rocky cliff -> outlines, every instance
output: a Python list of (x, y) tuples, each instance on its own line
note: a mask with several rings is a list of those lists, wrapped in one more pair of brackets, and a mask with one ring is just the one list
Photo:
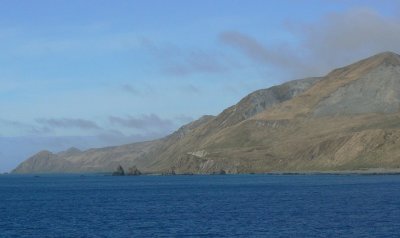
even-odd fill
[(217, 173), (221, 171), (228, 173), (242, 173), (284, 171), (332, 171), (378, 169), (400, 169), (400, 158), (398, 151), (400, 147), (400, 56), (390, 52), (385, 52), (335, 70), (323, 77), (302, 79), (254, 92), (244, 98), (237, 104), (225, 110), (217, 116), (205, 116), (183, 127), (167, 137), (153, 141), (100, 149), (94, 149), (82, 152), (74, 149), (57, 154), (42, 152), (28, 159), (15, 169), (14, 173), (49, 172), (112, 172), (119, 164), (127, 168), (135, 165), (140, 171), (163, 173), (171, 170), (177, 173)]

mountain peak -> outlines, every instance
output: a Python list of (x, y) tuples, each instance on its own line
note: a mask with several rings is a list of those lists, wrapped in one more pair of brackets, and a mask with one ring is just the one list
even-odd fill
[(34, 157), (48, 157), (52, 155), (53, 153), (47, 150), (43, 150), (34, 155)]
[(374, 61), (379, 63), (383, 63), (391, 65), (400, 65), (400, 55), (397, 54), (393, 52), (388, 51), (386, 52), (379, 53), (366, 59), (366, 60), (370, 61)]
[(399, 112), (400, 104), (400, 55), (392, 52), (384, 52), (375, 55), (344, 68), (340, 69), (339, 74), (331, 74), (329, 83), (336, 86), (321, 98), (314, 111), (314, 116), (351, 115), (373, 113), (394, 113)]
[(390, 51), (384, 51), (386, 52), (382, 52), (375, 55), (376, 56), (392, 57), (394, 56), (398, 57), (399, 55), (397, 53)]
[(327, 76), (335, 78), (349, 78), (351, 79), (358, 78), (363, 75), (378, 67), (383, 66), (400, 66), (400, 55), (389, 51), (379, 53), (346, 66), (332, 70)]

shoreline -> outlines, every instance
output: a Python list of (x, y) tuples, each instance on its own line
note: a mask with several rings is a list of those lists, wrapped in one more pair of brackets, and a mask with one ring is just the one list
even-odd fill
[[(218, 176), (241, 175), (304, 175), (400, 175), (400, 169), (364, 169), (362, 170), (344, 170), (340, 171), (336, 170), (318, 171), (276, 171), (256, 173), (228, 173), (224, 174), (206, 173), (200, 173), (164, 174), (157, 172), (145, 172), (140, 175), (134, 175), (114, 176), (115, 177), (125, 177), (148, 176)], [(56, 175), (77, 176), (112, 176), (112, 172), (77, 172), (65, 173), (61, 172), (59, 173), (6, 173), (0, 174), (0, 176), (22, 176), (26, 175), (37, 176)]]

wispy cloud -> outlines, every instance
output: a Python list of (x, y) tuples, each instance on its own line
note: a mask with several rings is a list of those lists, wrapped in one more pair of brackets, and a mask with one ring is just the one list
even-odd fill
[(23, 123), (19, 121), (14, 120), (0, 119), (0, 123), (4, 125), (6, 125), (14, 127), (29, 127), (30, 125)]
[(157, 90), (155, 86), (148, 84), (144, 82), (140, 82), (140, 84), (138, 84), (126, 83), (120, 86), (120, 89), (126, 93), (136, 96), (149, 96), (149, 95), (157, 93), (158, 90)]
[(185, 84), (180, 87), (180, 89), (182, 93), (191, 95), (195, 94), (197, 95), (201, 94), (201, 89), (198, 87), (192, 84)]
[(0, 125), (6, 126), (7, 127), (11, 127), (15, 129), (23, 132), (28, 134), (39, 135), (46, 134), (50, 132), (51, 132), (51, 128), (50, 128), (46, 126), (39, 126), (32, 124), (22, 122), (15, 120), (1, 119), (0, 117)]
[(167, 75), (180, 77), (195, 74), (214, 74), (226, 72), (230, 70), (231, 64), (232, 62), (225, 60), (223, 53), (214, 51), (197, 49), (182, 49), (172, 44), (159, 45), (149, 39), (143, 39), (142, 44), (160, 63), (162, 68), (161, 72)]
[(98, 130), (102, 129), (102, 128), (92, 121), (83, 119), (63, 118), (56, 119), (52, 118), (38, 118), (40, 119), (36, 119), (36, 122), (47, 127), (54, 128), (75, 128), (89, 130)]
[(304, 65), (301, 59), (298, 55), (294, 54), (292, 50), (286, 45), (280, 45), (272, 47), (268, 47), (264, 45), (255, 38), (243, 33), (236, 31), (228, 31), (222, 32), (219, 36), (219, 40), (223, 43), (234, 48), (238, 50), (246, 56), (252, 61), (262, 66), (275, 67), (289, 71), (297, 72), (302, 71), (306, 69), (306, 65)]
[(273, 60), (271, 58), (278, 57), (274, 53), (268, 50), (259, 42), (255, 39), (249, 36), (239, 32), (235, 31), (222, 32), (219, 37), (222, 42), (237, 48), (243, 52), (247, 56), (255, 61), (263, 63), (269, 63)]
[(65, 30), (72, 32), (67, 36), (56, 36), (58, 35), (44, 37), (36, 35), (27, 35), (24, 29), (19, 29), (19, 33), (14, 35), (9, 39), (14, 39), (15, 43), (11, 49), (15, 54), (27, 56), (35, 56), (59, 53), (68, 54), (68, 53), (87, 52), (103, 53), (106, 52), (125, 51), (134, 49), (138, 49), (141, 45), (141, 42), (138, 36), (134, 33), (129, 32), (123, 33), (112, 33), (92, 30), (90, 33), (81, 33), (79, 27), (71, 28), (71, 27)]
[(109, 116), (109, 120), (111, 124), (117, 125), (128, 128), (132, 128), (145, 131), (152, 130), (160, 130), (167, 131), (172, 130), (175, 126), (172, 120), (160, 118), (158, 115), (154, 114), (149, 114), (147, 115), (142, 115), (138, 117), (126, 116), (128, 117)]
[(174, 61), (169, 61), (163, 70), (164, 74), (175, 76), (185, 76), (197, 73), (205, 73), (209, 74), (216, 73), (221, 73), (227, 71), (228, 69), (216, 56), (206, 52), (196, 50), (198, 51), (192, 51), (186, 55), (185, 55), (180, 59), (176, 59), (174, 63)]
[(122, 90), (131, 94), (137, 95), (141, 93), (140, 90), (139, 90), (131, 85), (129, 84), (125, 84), (121, 86)]

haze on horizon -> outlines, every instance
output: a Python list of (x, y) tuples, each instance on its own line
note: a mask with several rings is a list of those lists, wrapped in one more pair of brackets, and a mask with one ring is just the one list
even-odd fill
[(182, 1), (176, 0), (166, 1), (65, 1), (22, 1), (0, 0), (0, 99), (0, 172), (9, 171), (29, 156), (43, 149), (57, 152), (72, 147), (84, 149), (152, 139), (166, 135), (184, 124), (205, 114), (217, 114), (250, 92), (294, 79), (325, 74), (330, 70), (383, 51), (400, 52), (400, 4), (396, 1), (288, 1), (254, 1), (250, 4), (243, 1)]

